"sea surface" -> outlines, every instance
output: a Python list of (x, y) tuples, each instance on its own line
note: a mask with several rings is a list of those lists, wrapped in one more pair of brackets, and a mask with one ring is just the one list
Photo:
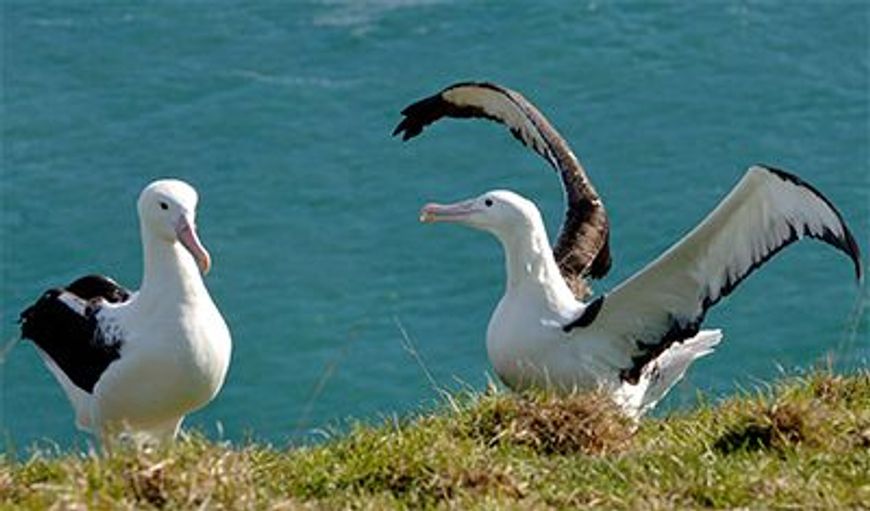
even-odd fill
[[(483, 389), (492, 375), (484, 347), (485, 325), (503, 289), (504, 269), (500, 245), (483, 233), (448, 225), (419, 225), (418, 208), (429, 200), (460, 200), (493, 188), (511, 188), (537, 201), (554, 236), (562, 219), (561, 184), (545, 162), (517, 144), (502, 127), (487, 122), (445, 121), (405, 144), (389, 136), (403, 106), (456, 81), (487, 79), (520, 90), (546, 113), (572, 145), (604, 198), (611, 218), (613, 269), (595, 288), (601, 293), (641, 268), (691, 228), (734, 186), (748, 166), (759, 161), (794, 171), (824, 192), (842, 211), (866, 255), (870, 248), (870, 12), (867, 2), (687, 2), (340, 0), (281, 2), (93, 2), (9, 0), (2, 5), (2, 125), (0, 323), (0, 423), (5, 443), (21, 452), (32, 445), (85, 446), (64, 396), (30, 344), (17, 340), (17, 317), (42, 291), (93, 271), (104, 273), (135, 289), (142, 274), (135, 200), (148, 181), (169, 175), (189, 181), (200, 191), (199, 230), (215, 262), (206, 282), (234, 333), (233, 361), (225, 387), (215, 402), (185, 421), (213, 438), (266, 440), (279, 446), (333, 435), (347, 419), (377, 421), (438, 405), (438, 389)], [(709, 314), (705, 326), (724, 328), (726, 339), (714, 355), (697, 362), (658, 413), (668, 413), (694, 402), (699, 391), (713, 400), (821, 365), (847, 371), (869, 366), (868, 288), (856, 283), (849, 259), (821, 243), (807, 240), (782, 252)]]

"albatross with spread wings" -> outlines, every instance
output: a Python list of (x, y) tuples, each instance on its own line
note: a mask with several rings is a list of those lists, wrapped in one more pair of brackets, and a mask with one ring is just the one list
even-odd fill
[(586, 302), (568, 286), (572, 278), (600, 275), (610, 263), (607, 254), (607, 223), (601, 203), (567, 145), (538, 111), (518, 93), (494, 84), (463, 83), (450, 87), (403, 110), (405, 117), (395, 131), (408, 139), (420, 133), (425, 126), (443, 117), (484, 117), (506, 124), (519, 139), (543, 156), (561, 172), (568, 197), (568, 214), (556, 250), (552, 250), (539, 210), (532, 202), (506, 189), (491, 191), (472, 199), (448, 205), (426, 204), (419, 215), (422, 222), (455, 222), (492, 233), (502, 244), (506, 258), (507, 282), (505, 292), (491, 318), (486, 336), (488, 355), (499, 377), (511, 388), (547, 387), (566, 392), (605, 388), (630, 416), (639, 417), (651, 409), (682, 376), (694, 360), (711, 352), (723, 337), (719, 330), (700, 330), (706, 312), (755, 270), (788, 245), (804, 237), (820, 239), (851, 257), (858, 280), (862, 277), (859, 249), (836, 207), (815, 188), (793, 174), (763, 165), (753, 166), (717, 207), (694, 229), (654, 261), (608, 293)]

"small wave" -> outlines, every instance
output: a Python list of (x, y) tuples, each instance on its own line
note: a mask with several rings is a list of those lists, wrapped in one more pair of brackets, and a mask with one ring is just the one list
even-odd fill
[(68, 17), (48, 18), (36, 18), (29, 21), (30, 26), (42, 28), (79, 28), (98, 27), (113, 26), (125, 23), (130, 23), (138, 21), (138, 17), (128, 11), (119, 15), (113, 16), (90, 17), (82, 19)]
[(35, 26), (45, 28), (70, 28), (76, 26), (76, 22), (71, 18), (40, 18), (32, 21), (32, 25)]
[(384, 15), (390, 12), (402, 9), (425, 6), (429, 6), (450, 3), (452, 0), (325, 0), (321, 3), (332, 10), (320, 16), (314, 17), (313, 26), (347, 28), (359, 28), (371, 25)]
[(333, 89), (351, 86), (354, 81), (348, 80), (340, 80), (324, 77), (306, 77), (302, 76), (274, 75), (264, 73), (253, 70), (237, 69), (229, 72), (230, 76), (245, 78), (252, 81), (269, 84), (292, 87), (314, 87), (328, 89)]

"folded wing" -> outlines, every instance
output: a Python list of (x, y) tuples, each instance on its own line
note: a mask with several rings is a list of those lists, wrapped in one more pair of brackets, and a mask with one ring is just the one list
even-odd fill
[(100, 304), (102, 300), (111, 303), (120, 303), (129, 299), (131, 293), (109, 278), (97, 275), (90, 275), (77, 280), (65, 288), (46, 291), (35, 303), (22, 312), (20, 317), (22, 337), (32, 340), (51, 362), (49, 366), (52, 371), (59, 370), (64, 374), (55, 374), (65, 387), (68, 382), (88, 393), (92, 393), (95, 385), (107, 367), (120, 356), (120, 340), (107, 335), (99, 319)]

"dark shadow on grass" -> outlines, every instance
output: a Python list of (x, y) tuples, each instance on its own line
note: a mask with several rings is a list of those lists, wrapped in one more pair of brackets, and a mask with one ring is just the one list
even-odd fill
[(783, 450), (789, 447), (815, 440), (812, 429), (817, 420), (816, 414), (808, 407), (790, 403), (779, 403), (766, 408), (757, 409), (751, 415), (743, 417), (739, 424), (733, 426), (715, 441), (712, 448), (723, 454), (729, 454), (740, 451)]

